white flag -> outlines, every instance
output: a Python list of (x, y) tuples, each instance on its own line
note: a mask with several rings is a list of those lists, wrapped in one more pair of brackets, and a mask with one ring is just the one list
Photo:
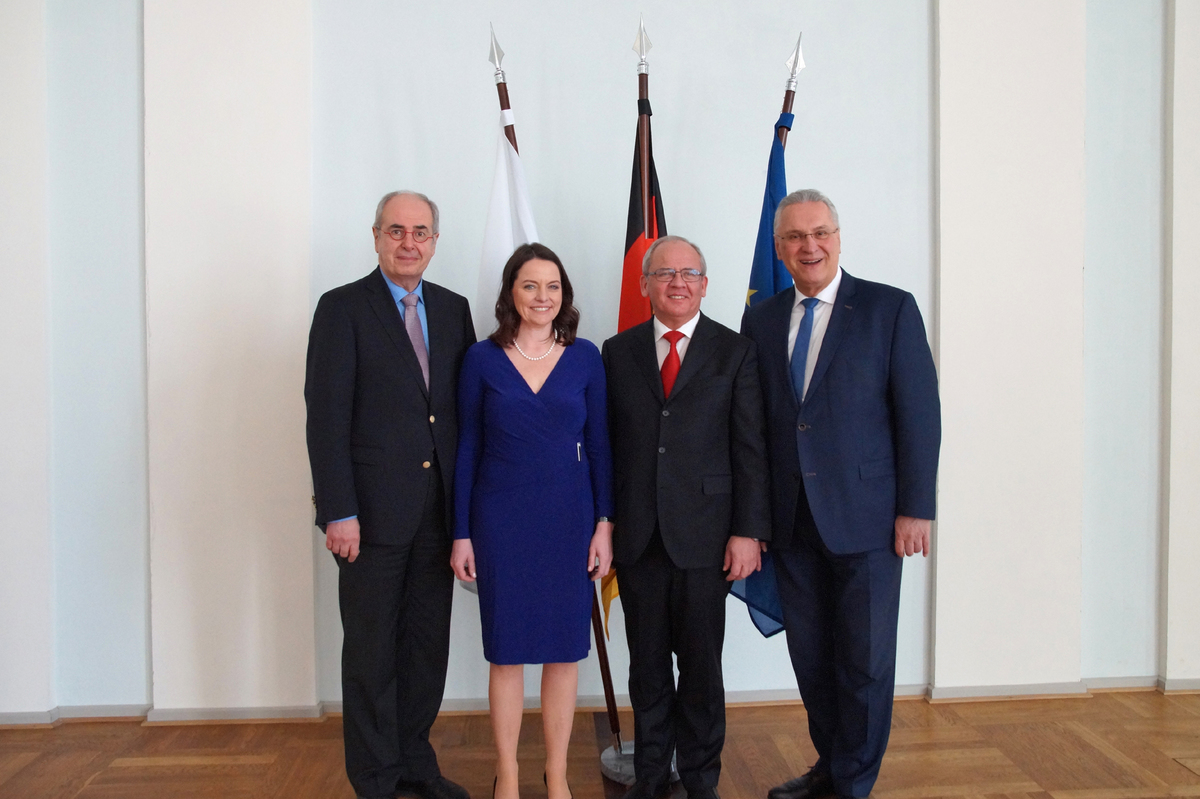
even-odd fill
[(504, 127), (513, 124), (512, 110), (501, 111), (498, 139), (496, 165), (487, 220), (485, 228), (475, 314), (476, 333), (480, 340), (496, 329), (494, 308), (499, 290), (503, 266), (519, 244), (537, 242), (538, 238), (523, 170), (519, 156), (504, 134)]

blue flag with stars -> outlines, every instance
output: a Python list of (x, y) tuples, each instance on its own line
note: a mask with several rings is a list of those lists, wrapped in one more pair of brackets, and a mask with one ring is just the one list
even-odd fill
[[(784, 147), (777, 134), (778, 127), (791, 128), (795, 116), (790, 113), (782, 113), (773, 131), (772, 144), (768, 166), (765, 192), (746, 299), (746, 309), (793, 285), (792, 278), (777, 255), (774, 243), (774, 217), (778, 205), (787, 193), (784, 154)], [(762, 554), (762, 568), (745, 579), (736, 581), (732, 588), (733, 595), (746, 602), (752, 622), (764, 637), (770, 637), (783, 630), (783, 617), (771, 555), (768, 550)]]
[(750, 307), (793, 285), (792, 278), (775, 252), (773, 228), (775, 212), (779, 202), (787, 195), (784, 153), (784, 146), (776, 134), (779, 127), (790, 129), (793, 123), (794, 115), (790, 113), (782, 113), (774, 129), (762, 209), (750, 276), (745, 307)]

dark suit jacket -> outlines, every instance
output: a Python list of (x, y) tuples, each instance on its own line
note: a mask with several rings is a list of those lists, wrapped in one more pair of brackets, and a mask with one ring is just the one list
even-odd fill
[[(428, 391), (401, 315), (379, 268), (364, 278), (325, 293), (317, 305), (310, 333), (305, 390), (308, 448), (314, 486), (318, 525), (357, 514), (363, 544), (403, 544), (411, 540), (419, 523), (429, 484), (429, 468), (438, 463), (447, 495), (452, 490), (457, 438), (456, 405), (458, 372), (466, 349), (476, 341), (467, 299), (426, 280), (423, 289), (428, 329), (430, 384)], [(446, 496), (446, 530), (452, 529), (452, 497)]]
[(792, 546), (797, 501), (801, 478), (816, 527), (827, 548), (840, 555), (893, 546), (896, 515), (934, 519), (936, 478), (940, 440), (940, 407), (936, 372), (919, 311), (911, 294), (886, 285), (857, 279), (844, 272), (803, 406), (798, 408), (791, 384), (787, 346), (788, 329), (796, 292), (789, 288), (745, 312), (741, 331), (758, 344), (761, 379), (766, 407), (772, 495), (773, 548)]
[(640, 557), (658, 524), (666, 550), (677, 568), (721, 567), (728, 538), (737, 535), (766, 539), (770, 536), (762, 402), (753, 343), (702, 314), (687, 349), (670, 397), (665, 401), (656, 354), (652, 320), (625, 331), (604, 343), (603, 356), (607, 375), (610, 434), (613, 453), (616, 502), (614, 556), (617, 563), (633, 563)]

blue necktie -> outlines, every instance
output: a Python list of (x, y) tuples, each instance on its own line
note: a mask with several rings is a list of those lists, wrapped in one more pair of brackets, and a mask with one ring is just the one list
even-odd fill
[(805, 377), (807, 356), (812, 335), (814, 310), (820, 300), (816, 298), (806, 298), (801, 301), (805, 311), (798, 329), (790, 365), (791, 379), (798, 406), (803, 402)]

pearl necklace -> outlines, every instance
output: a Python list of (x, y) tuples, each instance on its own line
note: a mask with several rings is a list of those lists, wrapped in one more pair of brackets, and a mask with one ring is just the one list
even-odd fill
[(530, 361), (539, 361), (548, 357), (553, 351), (557, 343), (557, 338), (555, 337), (547, 351), (543, 354), (536, 357), (532, 357), (525, 353), (514, 338), (513, 345), (524, 358)]

